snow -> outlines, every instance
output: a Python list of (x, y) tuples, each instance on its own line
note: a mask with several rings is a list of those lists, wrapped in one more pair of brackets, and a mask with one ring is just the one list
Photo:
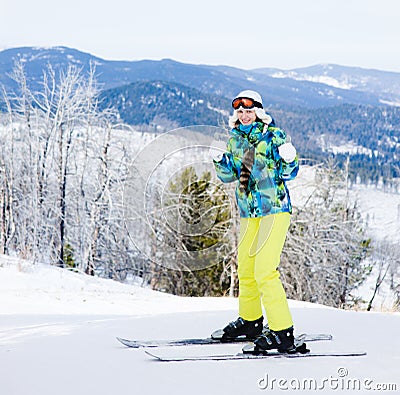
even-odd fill
[[(96, 277), (86, 276), (80, 273), (74, 272), (43, 264), (32, 265), (23, 261), (9, 258), (3, 256), (0, 262), (6, 262), (0, 270), (0, 293), (3, 304), (0, 309), (0, 314), (61, 314), (89, 314), (128, 315), (133, 312), (137, 315), (147, 315), (162, 314), (166, 312), (188, 312), (202, 310), (201, 298), (193, 301), (189, 298), (181, 298), (143, 288)], [(216, 310), (230, 308), (229, 299), (221, 298), (215, 308)], [(209, 298), (204, 298), (203, 303), (209, 302)]]
[(379, 102), (384, 105), (393, 106), (399, 107), (400, 105), (400, 101), (398, 100), (392, 101), (394, 100), (388, 100), (380, 99)]
[[(400, 241), (400, 194), (396, 193), (391, 193), (383, 189), (383, 185), (378, 186), (359, 184), (353, 184), (350, 190), (350, 197), (356, 204), (361, 216), (367, 237), (371, 238), (374, 248), (378, 247), (380, 242), (386, 242), (392, 245), (392, 248), (398, 248)], [(316, 188), (315, 179), (315, 168), (307, 166), (301, 166), (297, 178), (289, 183), (289, 188), (292, 201), (295, 207), (302, 207), (315, 192)], [(374, 300), (372, 308), (379, 311), (392, 311), (396, 298), (395, 291), (390, 276), (388, 275), (379, 289), (377, 294)], [(358, 289), (352, 292), (352, 295), (360, 298), (364, 301), (368, 302), (372, 297), (379, 273), (379, 266), (376, 264), (367, 280)], [(366, 258), (365, 265), (371, 264), (372, 257), (376, 259), (374, 255)]]
[[(336, 351), (365, 350), (369, 354), (365, 357), (343, 358), (325, 358), (293, 360), (275, 359), (252, 361), (213, 361), (164, 363), (151, 360), (142, 349), (129, 349), (119, 344), (114, 337), (137, 338), (162, 338), (203, 337), (237, 316), (237, 301), (233, 298), (187, 298), (168, 295), (135, 286), (93, 277), (43, 264), (33, 264), (19, 259), (0, 256), (0, 351), (1, 393), (5, 395), (140, 394), (210, 395), (276, 393), (309, 393), (291, 388), (312, 382), (324, 389), (317, 392), (330, 393), (336, 389), (340, 393), (354, 393), (341, 388), (360, 384), (361, 393), (367, 393), (379, 384), (396, 385), (397, 391), (379, 391), (379, 393), (398, 393), (400, 386), (398, 366), (400, 361), (399, 348), (400, 313), (386, 313), (345, 311), (307, 303), (289, 301), (298, 332), (326, 332), (334, 334), (334, 341), (309, 344), (313, 351), (332, 350)], [(164, 353), (175, 353), (179, 355), (205, 353), (234, 353), (240, 350), (239, 345), (215, 345), (186, 347), (158, 350)], [(268, 379), (269, 388), (262, 389)]]
[[(387, 241), (396, 244), (400, 244), (400, 194), (386, 191), (381, 186), (358, 184), (352, 184), (350, 194), (356, 204), (366, 227), (367, 236), (372, 238), (375, 241)], [(289, 182), (288, 186), (290, 191), (291, 198), (294, 206), (301, 207), (315, 191), (316, 187), (315, 180), (315, 168), (308, 166), (301, 166), (298, 175), (295, 180)], [(340, 147), (335, 147), (338, 152), (348, 152), (351, 146), (344, 145)], [(360, 152), (363, 147), (356, 147)]]
[(354, 86), (350, 84), (345, 80), (340, 81), (332, 77), (325, 75), (312, 75), (300, 74), (296, 72), (292, 71), (280, 71), (271, 75), (271, 77), (276, 78), (290, 78), (299, 81), (306, 81), (319, 83), (323, 84), (337, 88), (348, 90), (352, 89)]
[(339, 145), (334, 145), (330, 143), (328, 143), (326, 148), (323, 148), (323, 150), (326, 150), (335, 154), (335, 155), (340, 154), (347, 154), (347, 153), (351, 155), (362, 154), (369, 155), (367, 156), (371, 157), (373, 156), (373, 152), (372, 150), (365, 147), (358, 145), (353, 144), (355, 143), (350, 142)]
[(357, 203), (367, 226), (367, 232), (370, 237), (377, 241), (390, 241), (394, 244), (400, 244), (400, 194), (390, 193), (376, 187), (358, 184), (353, 186), (353, 190), (357, 198)]
[[(375, 247), (380, 243), (384, 242), (392, 244), (392, 248), (397, 249), (400, 242), (400, 194), (390, 193), (376, 187), (359, 184), (353, 186), (353, 190), (357, 199), (357, 203), (361, 210), (361, 215), (366, 225), (367, 234), (372, 240)], [(396, 285), (393, 286), (390, 275), (387, 275), (383, 283), (380, 287), (374, 300), (373, 309), (388, 310), (392, 309), (396, 299), (395, 291)], [(376, 264), (370, 275), (365, 282), (353, 294), (367, 301), (372, 297), (378, 276), (380, 276), (380, 269), (384, 271), (386, 266), (382, 269)], [(367, 257), (367, 263), (377, 259), (373, 253), (372, 257)]]

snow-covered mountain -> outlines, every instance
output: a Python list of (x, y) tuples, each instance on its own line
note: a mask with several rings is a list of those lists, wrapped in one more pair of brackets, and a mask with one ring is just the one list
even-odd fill
[(356, 67), (349, 67), (332, 64), (322, 64), (308, 67), (289, 70), (282, 70), (269, 68), (265, 68), (254, 70), (274, 78), (283, 79), (291, 79), (297, 81), (306, 81), (324, 84), (336, 88), (346, 90), (354, 90), (373, 94), (379, 96), (380, 103), (388, 105), (400, 106), (400, 73), (383, 71)]
[(95, 66), (98, 74), (99, 81), (105, 89), (116, 87), (139, 81), (159, 80), (183, 84), (207, 94), (212, 94), (229, 98), (244, 89), (257, 89), (272, 104), (302, 106), (312, 108), (346, 103), (372, 105), (387, 104), (397, 105), (400, 101), (400, 73), (395, 73), (332, 65), (319, 65), (304, 69), (288, 70), (266, 69), (246, 70), (225, 66), (194, 65), (178, 62), (168, 59), (157, 61), (144, 60), (136, 61), (109, 61), (74, 49), (63, 47), (44, 48), (24, 47), (5, 50), (0, 52), (0, 83), (8, 89), (16, 86), (9, 76), (16, 61), (22, 60), (32, 81), (38, 83), (42, 77), (42, 70), (49, 64), (56, 70), (67, 67), (70, 63), (88, 71), (91, 66)]

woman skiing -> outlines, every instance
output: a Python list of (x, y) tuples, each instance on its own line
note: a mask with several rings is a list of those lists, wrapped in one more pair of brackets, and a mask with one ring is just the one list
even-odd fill
[[(236, 195), (240, 216), (240, 233), (238, 249), (239, 317), (236, 321), (230, 323), (222, 330), (215, 331), (211, 336), (228, 341), (243, 336), (254, 341), (254, 349), (262, 351), (276, 348), (279, 352), (296, 352), (293, 333), (293, 323), (286, 296), (277, 268), (289, 225), (292, 208), (286, 182), (296, 177), (299, 167), (296, 150), (288, 140), (285, 132), (277, 127), (271, 117), (264, 111), (261, 95), (254, 91), (246, 90), (239, 93), (232, 101), (233, 113), (229, 120), (229, 125), (232, 129), (229, 138), (222, 151), (218, 144), (210, 150), (218, 178), (225, 183), (237, 181)], [(262, 306), (266, 312), (268, 324), (263, 331), (263, 321)]]

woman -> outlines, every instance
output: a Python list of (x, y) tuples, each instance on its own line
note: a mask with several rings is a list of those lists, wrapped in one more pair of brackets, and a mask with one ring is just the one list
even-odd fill
[[(238, 181), (236, 195), (240, 216), (240, 234), (238, 250), (239, 306), (239, 318), (221, 330), (214, 332), (212, 337), (227, 340), (242, 336), (254, 340), (255, 348), (260, 350), (277, 349), (281, 352), (297, 352), (294, 342), (292, 318), (277, 268), (289, 225), (292, 208), (288, 191), (285, 182), (294, 178), (297, 174), (299, 166), (295, 148), (287, 139), (285, 132), (276, 127), (271, 117), (264, 110), (261, 96), (255, 91), (247, 90), (239, 93), (232, 102), (233, 114), (228, 121), (231, 129), (229, 141), (222, 151), (216, 147), (211, 149), (217, 176), (223, 183)], [(263, 330), (263, 321), (262, 306), (266, 311), (268, 326)]]

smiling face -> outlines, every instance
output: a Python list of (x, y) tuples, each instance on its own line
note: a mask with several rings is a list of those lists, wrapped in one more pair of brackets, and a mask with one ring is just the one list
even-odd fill
[(241, 108), (237, 110), (237, 115), (239, 120), (242, 125), (249, 125), (256, 121), (256, 115), (255, 110), (251, 109), (243, 109)]

